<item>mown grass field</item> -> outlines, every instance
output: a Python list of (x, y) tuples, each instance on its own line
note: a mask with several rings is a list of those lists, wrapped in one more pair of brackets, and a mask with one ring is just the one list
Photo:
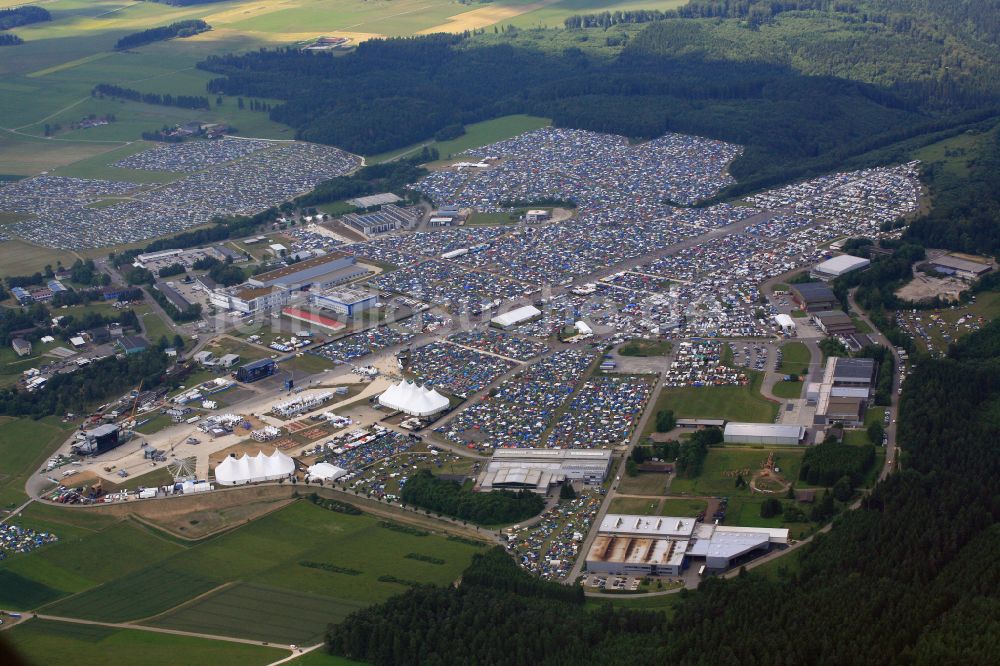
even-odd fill
[(806, 374), (802, 371), (808, 370), (811, 356), (808, 348), (803, 342), (790, 342), (785, 344), (781, 347), (782, 355), (782, 362), (778, 368), (777, 373), (782, 374), (797, 375)]
[[(763, 377), (762, 373), (751, 373), (751, 381), (745, 386), (724, 386), (663, 388), (653, 409), (655, 414), (661, 410), (672, 410), (677, 418), (713, 418), (744, 422), (773, 422), (777, 414), (778, 404), (764, 398), (760, 393), (760, 387)], [(655, 420), (651, 418), (643, 435), (647, 436), (655, 427)]]
[[(355, 609), (384, 600), (407, 589), (405, 584), (377, 580), (389, 574), (421, 583), (449, 584), (458, 578), (479, 548), (436, 535), (418, 536), (381, 527), (376, 517), (338, 514), (302, 500), (237, 529), (205, 541), (189, 543), (167, 537), (136, 522), (94, 517), (89, 512), (48, 506), (29, 507), (21, 524), (55, 532), (61, 542), (0, 563), (0, 607), (27, 609), (42, 607), (47, 614), (108, 622), (148, 620), (153, 624), (178, 628), (211, 624), (218, 633), (261, 640), (302, 643), (319, 635), (328, 622), (337, 621)], [(361, 572), (355, 576), (302, 565), (303, 561), (324, 563)], [(443, 565), (405, 558), (413, 551), (445, 560)], [(264, 622), (263, 604), (273, 604), (273, 621)], [(210, 592), (190, 605), (181, 605)]]
[(287, 655), (287, 651), (252, 645), (141, 631), (36, 619), (32, 619), (3, 633), (4, 641), (31, 664), (112, 664), (139, 663), (149, 666), (173, 666), (180, 663), (189, 666), (212, 666), (237, 663), (246, 666), (266, 665)]
[(69, 435), (70, 428), (51, 417), (37, 421), (25, 418), (19, 419), (0, 417), (0, 508), (19, 504), (25, 500), (24, 487), (27, 477), (43, 464), (52, 451)]
[(772, 388), (772, 392), (775, 397), (789, 399), (796, 399), (800, 398), (804, 385), (802, 382), (790, 381), (778, 381)]

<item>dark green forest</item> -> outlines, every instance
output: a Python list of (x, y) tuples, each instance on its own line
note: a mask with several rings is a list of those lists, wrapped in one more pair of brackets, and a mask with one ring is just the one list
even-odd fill
[[(900, 159), (893, 146), (944, 132), (956, 131), (996, 115), (1000, 99), (1000, 49), (977, 37), (993, 35), (998, 0), (977, 0), (944, 7), (945, 3), (895, 0), (867, 0), (774, 2), (694, 2), (659, 21), (614, 27), (613, 47), (594, 47), (606, 27), (524, 31), (509, 28), (495, 34), (445, 35), (366, 41), (344, 56), (279, 49), (210, 58), (197, 66), (221, 76), (209, 82), (208, 92), (286, 100), (270, 112), (273, 119), (295, 127), (298, 138), (337, 145), (367, 155), (428, 140), (441, 130), (512, 113), (529, 113), (549, 117), (559, 126), (619, 133), (645, 139), (673, 130), (743, 143), (747, 148), (731, 169), (741, 183), (727, 195), (843, 167), (848, 159), (870, 164)], [(748, 26), (747, 15), (767, 9), (766, 22)]]
[(474, 492), (471, 488), (461, 486), (458, 482), (436, 478), (429, 470), (424, 469), (413, 475), (401, 489), (400, 496), (402, 502), (441, 514), (480, 524), (509, 524), (532, 517), (544, 510), (545, 502), (541, 496), (528, 491), (516, 492), (498, 490), (484, 493)]
[(948, 359), (923, 361), (904, 387), (899, 435), (903, 451), (902, 470), (877, 485), (858, 510), (843, 513), (829, 533), (819, 535), (797, 555), (799, 567), (783, 567), (773, 579), (751, 572), (729, 580), (708, 579), (695, 594), (684, 591), (672, 619), (658, 612), (587, 608), (577, 599), (548, 591), (560, 586), (538, 582), (535, 588), (518, 586), (525, 576), (501, 550), (475, 560), (458, 588), (422, 587), (353, 615), (331, 629), (328, 644), (333, 653), (377, 664), (567, 664), (742, 664), (998, 663), (1000, 657), (1000, 504), (995, 481), (1000, 472), (1000, 322), (959, 342)]

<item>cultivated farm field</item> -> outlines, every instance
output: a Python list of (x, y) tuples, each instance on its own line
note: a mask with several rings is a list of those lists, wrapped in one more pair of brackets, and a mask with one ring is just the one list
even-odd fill
[(178, 664), (193, 666), (212, 666), (223, 663), (238, 663), (244, 666), (254, 666), (268, 664), (288, 654), (282, 650), (252, 645), (126, 629), (33, 619), (4, 632), (4, 641), (32, 664), (66, 664), (70, 663), (107, 664), (141, 663), (148, 666), (171, 666)]

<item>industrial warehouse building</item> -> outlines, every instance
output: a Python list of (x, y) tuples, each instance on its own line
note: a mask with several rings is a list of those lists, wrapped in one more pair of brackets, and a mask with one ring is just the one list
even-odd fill
[(857, 257), (850, 255), (840, 255), (816, 265), (810, 272), (811, 277), (826, 281), (831, 281), (848, 273), (867, 268), (871, 263), (869, 259)]
[(749, 444), (794, 446), (800, 444), (805, 438), (806, 430), (804, 426), (794, 425), (759, 423), (739, 423), (731, 422), (726, 425), (724, 432), (724, 441), (728, 444)]
[(817, 327), (823, 332), (828, 335), (844, 335), (854, 333), (856, 329), (853, 321), (847, 314), (840, 310), (831, 310), (823, 312), (816, 312), (812, 314), (812, 318)]
[(706, 568), (714, 570), (725, 570), (777, 545), (782, 546), (788, 544), (788, 529), (723, 526), (701, 523), (689, 518), (609, 514), (602, 521), (598, 529), (598, 535), (587, 555), (586, 562), (588, 572), (628, 575), (679, 575), (690, 559), (704, 560)]
[(492, 325), (502, 329), (508, 329), (519, 324), (530, 321), (541, 316), (542, 312), (534, 306), (529, 305), (520, 307), (492, 318), (490, 322)]
[(813, 282), (809, 283), (795, 284), (791, 286), (793, 300), (799, 305), (800, 309), (809, 312), (819, 312), (833, 309), (839, 303), (834, 293), (830, 287), (823, 283)]
[(864, 416), (871, 393), (876, 381), (876, 367), (873, 359), (831, 357), (827, 362), (823, 378), (817, 390), (810, 387), (807, 391), (807, 398), (811, 401), (814, 393), (817, 407), (814, 423), (821, 425), (828, 425), (838, 423), (853, 427), (861, 426), (864, 422)]
[(209, 294), (210, 303), (218, 308), (248, 313), (278, 309), (288, 304), (294, 291), (309, 289), (320, 291), (365, 275), (369, 272), (366, 268), (356, 265), (354, 256), (333, 252), (257, 275), (240, 285), (231, 288), (217, 289)]
[(342, 289), (310, 294), (310, 301), (314, 306), (326, 309), (350, 317), (355, 317), (374, 307), (377, 301), (377, 295), (360, 289), (349, 289)]
[(938, 272), (955, 276), (967, 280), (975, 280), (993, 269), (986, 263), (965, 259), (948, 254), (946, 254), (935, 259), (929, 262), (934, 269)]
[(525, 490), (546, 494), (555, 484), (577, 480), (589, 484), (598, 484), (604, 481), (610, 469), (613, 453), (606, 449), (538, 449), (502, 448), (496, 450), (493, 456), (483, 469), (477, 481), (476, 490), (487, 491), (496, 489)]
[(351, 213), (342, 217), (341, 221), (346, 225), (368, 236), (384, 233), (407, 228), (413, 225), (419, 220), (420, 212), (418, 208), (402, 208), (390, 204), (383, 205), (379, 211), (363, 214)]

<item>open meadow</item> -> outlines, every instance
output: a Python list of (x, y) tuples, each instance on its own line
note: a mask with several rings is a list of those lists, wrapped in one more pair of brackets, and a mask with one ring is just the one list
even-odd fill
[(187, 542), (133, 520), (119, 520), (90, 511), (44, 507), (29, 507), (22, 521), (25, 526), (53, 531), (61, 541), (30, 554), (10, 558), (0, 565), (0, 606), (23, 609), (45, 606), (44, 614), (109, 622), (141, 621), (156, 626), (188, 630), (200, 627), (209, 633), (276, 642), (299, 643), (318, 640), (329, 622), (338, 620), (355, 610), (386, 599), (417, 583), (446, 585), (457, 579), (479, 548), (460, 541), (405, 528), (391, 529), (372, 516), (339, 514), (301, 500), (236, 529), (201, 541)]

